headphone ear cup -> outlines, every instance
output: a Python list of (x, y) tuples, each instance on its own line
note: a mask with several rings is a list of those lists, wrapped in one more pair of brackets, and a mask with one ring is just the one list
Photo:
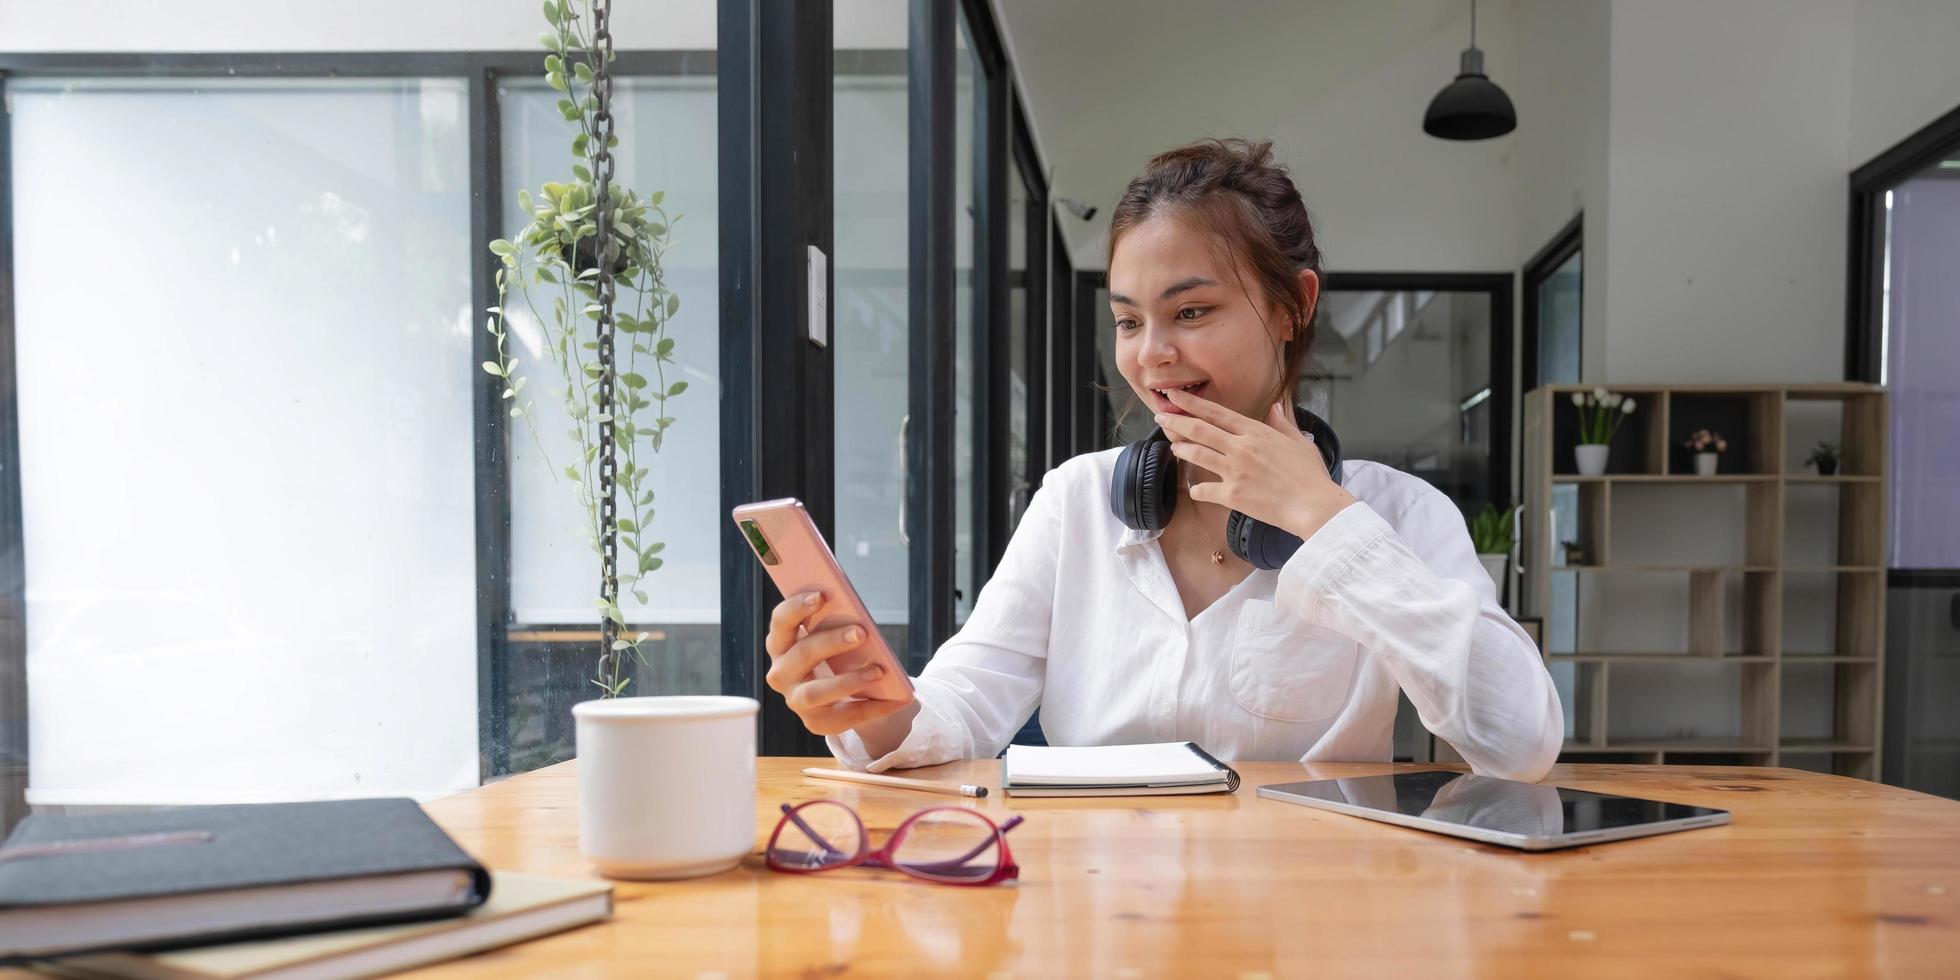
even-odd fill
[(1158, 430), (1150, 437), (1126, 446), (1119, 455), (1111, 474), (1110, 505), (1114, 516), (1131, 529), (1149, 531), (1161, 530), (1168, 525), (1176, 503), (1174, 483), (1175, 468), (1168, 441)]
[(1135, 525), (1139, 530), (1158, 531), (1168, 526), (1176, 505), (1175, 483), (1176, 465), (1167, 439), (1157, 438), (1144, 441), (1138, 446), (1139, 454), (1134, 489), (1135, 513), (1139, 522)]

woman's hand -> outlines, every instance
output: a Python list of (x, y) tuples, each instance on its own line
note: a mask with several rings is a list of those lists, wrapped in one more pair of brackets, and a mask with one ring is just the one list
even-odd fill
[(1332, 480), (1314, 440), (1300, 431), (1282, 403), (1274, 403), (1263, 420), (1253, 420), (1221, 405), (1180, 390), (1171, 390), (1167, 396), (1189, 416), (1159, 415), (1154, 419), (1170, 438), (1172, 454), (1219, 476), (1216, 482), (1193, 483), (1189, 494), (1196, 501), (1218, 503), (1307, 540), (1336, 514), (1356, 500)]
[(815, 591), (788, 597), (773, 610), (765, 646), (773, 662), (765, 678), (769, 687), (783, 695), (786, 703), (812, 733), (828, 737), (893, 716), (904, 709), (913, 708), (904, 718), (904, 728), (909, 732), (911, 714), (916, 714), (915, 700), (845, 700), (869, 687), (881, 678), (884, 669), (875, 663), (823, 679), (813, 674), (818, 664), (863, 645), (866, 627), (854, 623), (811, 632), (806, 628), (823, 612), (823, 595)]

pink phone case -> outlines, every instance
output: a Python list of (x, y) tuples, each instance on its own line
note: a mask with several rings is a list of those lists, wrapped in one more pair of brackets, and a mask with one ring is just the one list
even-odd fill
[(851, 623), (863, 625), (869, 638), (857, 648), (831, 658), (818, 668), (820, 674), (847, 672), (875, 662), (885, 666), (885, 674), (871, 687), (859, 693), (858, 697), (886, 700), (909, 700), (912, 684), (800, 501), (793, 497), (747, 504), (734, 508), (732, 517), (776, 586), (785, 597), (816, 589), (826, 597), (821, 619), (810, 627), (811, 632)]

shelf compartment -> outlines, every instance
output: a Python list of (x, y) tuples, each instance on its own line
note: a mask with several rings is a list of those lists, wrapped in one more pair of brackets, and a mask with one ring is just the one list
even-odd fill
[(1779, 753), (1779, 764), (1785, 767), (1824, 774), (1838, 775), (1867, 780), (1875, 780), (1877, 776), (1877, 754), (1869, 750), (1860, 750), (1836, 752), (1791, 750), (1787, 749)]
[(1785, 562), (1793, 567), (1825, 569), (1856, 568), (1877, 568), (1883, 564), (1885, 543), (1881, 532), (1885, 503), (1882, 485), (1874, 482), (1798, 482), (1786, 488), (1782, 536)]
[(1843, 752), (1869, 750), (1876, 733), (1879, 702), (1879, 665), (1875, 662), (1843, 662), (1828, 658), (1800, 659), (1786, 659), (1781, 670), (1781, 710), (1778, 739), (1788, 751)]
[[(1649, 388), (1605, 386), (1610, 393), (1623, 395), (1635, 399), (1637, 411), (1625, 417), (1611, 441), (1607, 467), (1609, 474), (1659, 474), (1665, 472), (1666, 392)], [(1574, 449), (1579, 443), (1579, 409), (1571, 401), (1574, 392), (1590, 392), (1593, 386), (1577, 385), (1550, 386), (1548, 394), (1552, 419), (1551, 442), (1553, 449), (1550, 470), (1555, 479), (1578, 474)]]
[(1840, 391), (1792, 389), (1786, 404), (1784, 441), (1785, 470), (1793, 478), (1820, 479), (1805, 461), (1819, 440), (1835, 442), (1842, 448), (1838, 478), (1882, 480), (1889, 423), (1883, 391), (1867, 387), (1848, 387)]
[(1697, 659), (1690, 662), (1643, 664), (1613, 662), (1607, 668), (1606, 737), (1591, 740), (1605, 747), (1658, 751), (1772, 752), (1777, 731), (1777, 666), (1773, 663), (1732, 663), (1717, 659)]
[(1718, 457), (1718, 475), (1743, 474), (1777, 475), (1782, 471), (1783, 441), (1777, 436), (1783, 429), (1784, 393), (1780, 390), (1671, 392), (1668, 397), (1666, 468), (1661, 472), (1694, 474), (1694, 454), (1682, 444), (1695, 430), (1708, 429), (1721, 433), (1729, 448)]
[(1881, 657), (1885, 594), (1883, 569), (1873, 568), (1854, 570), (1791, 569), (1782, 575), (1781, 620), (1782, 651), (1786, 657), (1826, 656), (1831, 655), (1861, 659)]

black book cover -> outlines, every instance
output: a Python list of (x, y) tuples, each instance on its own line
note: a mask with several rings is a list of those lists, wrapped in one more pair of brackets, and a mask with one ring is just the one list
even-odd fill
[[(40, 814), (27, 816), (0, 847), (0, 933), (4, 933), (8, 912), (123, 900), (158, 899), (202, 893), (448, 870), (470, 873), (476, 887), (464, 902), (433, 908), (419, 914), (366, 915), (355, 907), (332, 927), (459, 913), (481, 904), (488, 897), (491, 876), (408, 798), (297, 803), (213, 806), (79, 816)], [(283, 932), (281, 923), (269, 922), (222, 936), (183, 937), (173, 943), (145, 943), (145, 949)], [(316, 922), (305, 925), (307, 932), (325, 927)]]

